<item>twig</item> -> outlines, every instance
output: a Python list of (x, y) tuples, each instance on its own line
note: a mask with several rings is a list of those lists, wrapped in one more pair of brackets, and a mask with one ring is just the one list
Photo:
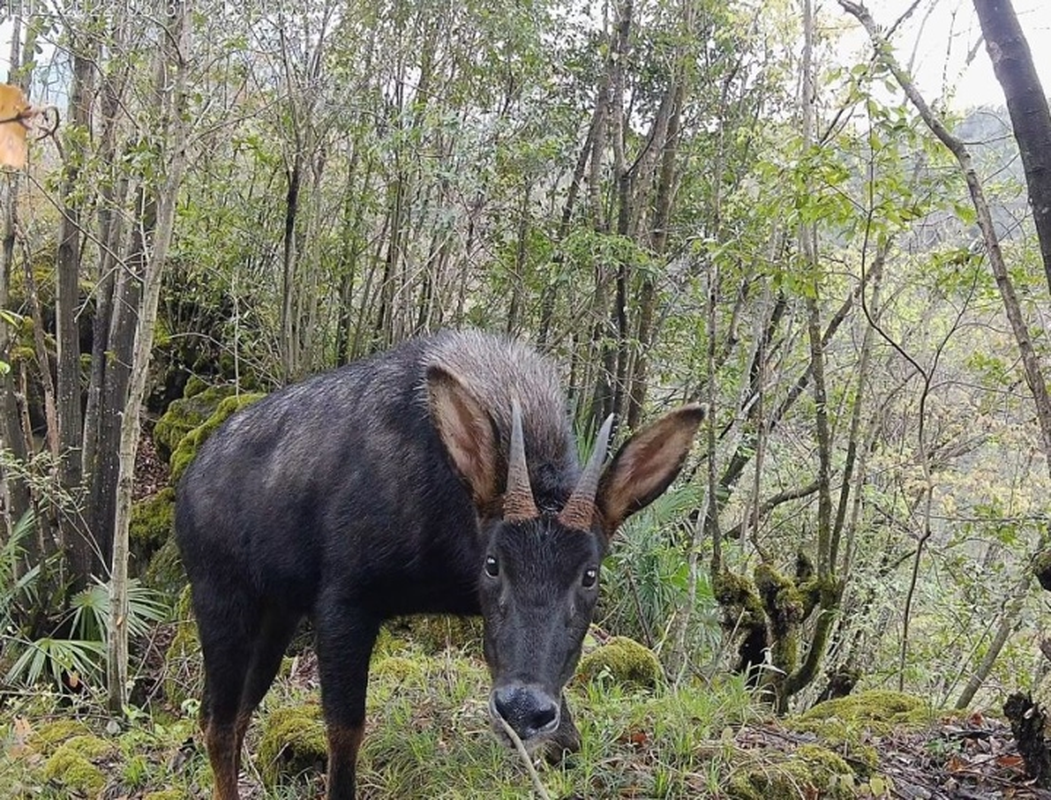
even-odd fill
[(501, 717), (497, 717), (504, 730), (512, 742), (526, 767), (532, 782), (536, 794), (543, 800), (552, 800), (544, 787), (534, 766), (527, 750), (519, 737), (510, 725)]

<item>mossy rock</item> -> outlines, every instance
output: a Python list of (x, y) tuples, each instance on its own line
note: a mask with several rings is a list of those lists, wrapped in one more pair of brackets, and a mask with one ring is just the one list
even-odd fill
[(43, 724), (36, 728), (29, 737), (27, 744), (35, 751), (44, 755), (49, 755), (62, 745), (74, 738), (91, 735), (91, 730), (85, 723), (74, 719), (62, 719)]
[(851, 765), (858, 776), (864, 779), (874, 775), (879, 762), (877, 750), (865, 741), (871, 735), (880, 736), (889, 734), (896, 730), (922, 730), (930, 725), (935, 713), (924, 700), (898, 692), (882, 690), (870, 690), (845, 697), (824, 701), (801, 714), (784, 720), (785, 727), (792, 731), (816, 734), (826, 747), (840, 753)]
[[(98, 795), (106, 785), (106, 777), (102, 770), (91, 761), (89, 756), (81, 752), (70, 742), (59, 747), (43, 766), (42, 775), (47, 781), (52, 782), (71, 792), (82, 793), (92, 797)], [(75, 737), (78, 739), (91, 737)]]
[(70, 748), (89, 759), (99, 759), (112, 754), (115, 750), (115, 745), (110, 742), (91, 733), (87, 733), (71, 737), (61, 746)]
[(222, 401), (236, 394), (237, 388), (232, 385), (221, 385), (201, 389), (195, 386), (196, 391), (172, 402), (157, 422), (153, 431), (153, 438), (159, 454), (162, 458), (169, 460), (182, 438), (208, 420), (216, 411)]
[(175, 538), (171, 535), (151, 557), (147, 566), (140, 576), (143, 584), (148, 587), (162, 592), (169, 596), (177, 595), (187, 584), (187, 578), (181, 560), (181, 556)]
[(653, 689), (664, 675), (661, 665), (654, 652), (628, 637), (616, 636), (585, 656), (580, 661), (577, 672), (581, 680), (592, 681), (602, 677), (607, 678), (627, 688)]
[(191, 398), (200, 394), (210, 388), (210, 384), (198, 375), (191, 375), (187, 380), (183, 392), (183, 398)]
[(801, 745), (784, 761), (759, 764), (740, 769), (731, 777), (727, 790), (728, 797), (738, 800), (768, 800), (772, 798), (817, 797), (829, 800), (853, 800), (856, 796), (857, 782), (853, 771), (844, 759), (832, 752), (816, 745)]
[(462, 617), (451, 615), (419, 615), (408, 617), (399, 617), (388, 622), (384, 627), (393, 639), (412, 642), (418, 646), (422, 652), (432, 655), (440, 654), (448, 649), (455, 649), (469, 654), (480, 655), (482, 650), (483, 625), (480, 617)]
[(175, 495), (174, 488), (166, 487), (152, 496), (133, 505), (129, 529), (130, 546), (133, 555), (139, 563), (147, 563), (150, 557), (167, 541), (171, 538), (174, 530)]
[(299, 776), (307, 772), (319, 774), (324, 772), (327, 759), (327, 739), (320, 706), (313, 703), (300, 706), (279, 708), (272, 711), (265, 717), (258, 751), (257, 764), (265, 785), (272, 787), (288, 778)]
[(201, 650), (196, 625), (192, 617), (190, 587), (186, 585), (176, 601), (174, 612), (176, 631), (165, 654), (162, 684), (162, 688), (169, 703), (175, 706), (179, 706), (188, 699), (199, 697), (202, 683), (201, 666)]
[(790, 724), (797, 730), (807, 730), (809, 725), (830, 722), (837, 722), (856, 730), (864, 729), (882, 735), (899, 728), (921, 729), (930, 724), (934, 717), (934, 710), (922, 699), (899, 692), (883, 690), (872, 690), (822, 702), (796, 717)]
[(228, 397), (220, 402), (214, 413), (201, 424), (182, 436), (170, 458), (171, 478), (173, 485), (177, 483), (195, 456), (200, 447), (222, 423), (236, 412), (266, 396), (259, 393), (246, 393)]

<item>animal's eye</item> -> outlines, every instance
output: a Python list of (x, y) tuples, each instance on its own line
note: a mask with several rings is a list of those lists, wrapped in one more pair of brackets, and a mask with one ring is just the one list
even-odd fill
[(486, 574), (490, 577), (495, 578), (499, 576), (499, 566), (497, 560), (492, 556), (488, 556), (485, 561), (485, 565), (484, 566)]
[(582, 584), (583, 588), (592, 588), (596, 583), (598, 575), (598, 570), (595, 568), (589, 568), (583, 573)]

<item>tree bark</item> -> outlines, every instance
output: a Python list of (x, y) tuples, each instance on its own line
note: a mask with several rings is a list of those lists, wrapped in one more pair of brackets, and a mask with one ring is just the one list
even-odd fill
[(1011, 0), (973, 0), (996, 77), (1003, 89), (1015, 137), (1019, 147), (1027, 184), (1029, 198), (1048, 285), (1051, 291), (1051, 111), (1036, 70), (1028, 43), (1019, 23)]
[[(71, 116), (68, 134), (65, 138), (65, 162), (62, 189), (62, 219), (60, 225), (56, 269), (57, 390), (58, 439), (61, 458), (59, 470), (62, 487), (68, 491), (78, 490), (82, 479), (83, 422), (81, 408), (81, 374), (79, 334), (77, 319), (82, 228), (81, 221), (83, 201), (78, 189), (82, 164), (86, 161), (84, 148), (91, 122), (91, 105), (93, 93), (93, 55), (83, 33), (71, 30), (71, 49), (73, 53), (73, 71), (70, 104)], [(66, 522), (60, 522), (60, 533), (71, 571), (73, 591), (87, 586), (92, 575), (101, 575), (105, 568), (92, 539)]]

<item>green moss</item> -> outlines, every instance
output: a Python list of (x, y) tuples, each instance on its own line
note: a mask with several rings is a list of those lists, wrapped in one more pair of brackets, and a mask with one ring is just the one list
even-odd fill
[(767, 800), (771, 798), (818, 797), (830, 800), (854, 800), (856, 783), (855, 776), (849, 765), (837, 754), (816, 745), (802, 745), (785, 761), (753, 765), (739, 770), (731, 777), (728, 788), (728, 796), (737, 800)]
[(84, 755), (68, 744), (59, 747), (44, 765), (42, 774), (45, 779), (55, 783), (68, 790), (85, 793), (92, 796), (97, 795), (105, 787), (106, 781), (103, 772)]
[(176, 601), (174, 612), (176, 631), (165, 654), (162, 686), (165, 696), (172, 705), (179, 706), (186, 700), (200, 696), (201, 677), (200, 670), (200, 644), (196, 627), (192, 619), (190, 586), (186, 585)]
[(776, 637), (782, 636), (801, 621), (803, 612), (803, 599), (793, 580), (764, 563), (755, 568), (754, 580), (756, 588), (763, 603), (764, 608), (772, 623), (772, 631)]
[(418, 679), (424, 675), (425, 669), (418, 659), (396, 656), (387, 656), (377, 659), (370, 669), (370, 680), (377, 681), (388, 681), (396, 683), (401, 683)]
[(65, 742), (62, 746), (67, 747), (90, 759), (97, 759), (110, 754), (114, 751), (114, 745), (108, 741), (90, 733), (74, 736)]
[(29, 738), (28, 743), (32, 749), (45, 755), (50, 754), (61, 745), (73, 738), (91, 734), (88, 726), (79, 720), (63, 719), (43, 724), (36, 728)]
[(172, 402), (156, 424), (153, 433), (154, 441), (162, 458), (169, 459), (183, 437), (202, 424), (215, 413), (218, 407), (223, 400), (235, 394), (236, 387), (229, 385), (211, 387), (185, 394), (183, 398)]
[(785, 727), (793, 731), (817, 734), (827, 749), (834, 750), (850, 763), (858, 777), (864, 779), (874, 774), (879, 762), (875, 748), (864, 742), (868, 735), (887, 735), (897, 730), (921, 730), (929, 726), (935, 712), (921, 699), (893, 691), (873, 690), (823, 702), (795, 717), (784, 720)]
[(794, 719), (791, 725), (798, 730), (805, 730), (808, 724), (832, 721), (838, 721), (852, 728), (861, 728), (885, 735), (894, 729), (904, 727), (916, 729), (926, 727), (933, 718), (933, 711), (924, 700), (902, 693), (883, 690), (873, 690), (819, 703)]
[(327, 740), (320, 707), (315, 704), (294, 707), (278, 708), (268, 714), (263, 722), (263, 731), (258, 750), (258, 768), (266, 786), (274, 786), (284, 777), (296, 776), (308, 771), (323, 771), (327, 758)]
[(737, 627), (739, 614), (744, 613), (747, 618), (742, 622), (747, 626), (765, 623), (763, 606), (754, 584), (743, 576), (725, 570), (716, 577), (713, 586), (714, 597), (721, 606), (731, 613), (726, 615), (730, 627)]
[(799, 626), (804, 616), (804, 599), (792, 579), (780, 573), (767, 564), (762, 564), (755, 568), (754, 579), (755, 585), (770, 623), (772, 661), (780, 675), (791, 675), (797, 670), (799, 661)]
[(129, 532), (130, 541), (133, 552), (152, 553), (171, 537), (174, 526), (175, 492), (172, 487), (166, 487), (147, 499), (133, 504)]
[(663, 675), (661, 664), (653, 652), (642, 645), (627, 637), (616, 636), (581, 659), (578, 669), (578, 674), (582, 680), (590, 681), (602, 676), (609, 677), (618, 684), (628, 687), (651, 689), (655, 687)]
[(173, 536), (167, 539), (156, 552), (152, 555), (146, 568), (141, 575), (142, 581), (145, 586), (164, 592), (168, 596), (175, 595), (186, 586), (187, 580), (176, 541)]
[(218, 427), (237, 411), (263, 398), (264, 394), (247, 393), (228, 397), (219, 403), (214, 413), (202, 423), (182, 436), (170, 458), (171, 478), (173, 484), (177, 483), (181, 476), (192, 461), (200, 447)]
[(202, 378), (196, 375), (191, 375), (187, 381), (183, 391), (183, 398), (191, 398), (202, 393), (209, 388), (209, 384)]

